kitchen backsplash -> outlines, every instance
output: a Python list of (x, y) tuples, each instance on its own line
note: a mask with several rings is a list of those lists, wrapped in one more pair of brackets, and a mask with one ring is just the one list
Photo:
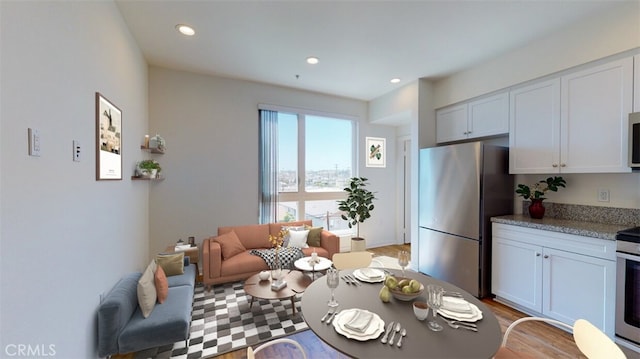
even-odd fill
[[(544, 202), (545, 209), (545, 217), (560, 219), (601, 223), (621, 225), (640, 226), (640, 209), (606, 207), (568, 204), (548, 202)], [(530, 201), (522, 201), (523, 213), (527, 214)]]

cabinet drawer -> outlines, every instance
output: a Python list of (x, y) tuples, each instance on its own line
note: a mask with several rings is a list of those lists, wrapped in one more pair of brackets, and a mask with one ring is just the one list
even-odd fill
[(551, 248), (613, 261), (615, 260), (616, 242), (609, 240), (581, 236), (570, 234), (510, 225), (497, 223), (493, 223), (493, 236), (519, 241), (525, 243)]

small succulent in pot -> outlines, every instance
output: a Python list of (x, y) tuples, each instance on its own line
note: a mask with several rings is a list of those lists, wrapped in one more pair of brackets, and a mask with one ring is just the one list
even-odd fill
[(526, 200), (528, 199), (535, 200), (545, 200), (544, 194), (548, 191), (558, 192), (559, 187), (566, 188), (566, 181), (560, 176), (555, 176), (553, 177), (549, 177), (545, 180), (541, 180), (530, 186), (522, 184), (518, 184), (515, 192)]
[(159, 173), (162, 169), (160, 165), (157, 161), (148, 159), (150, 160), (144, 160), (139, 162), (137, 166), (137, 170), (140, 175), (145, 176), (151, 176), (155, 169), (155, 173)]

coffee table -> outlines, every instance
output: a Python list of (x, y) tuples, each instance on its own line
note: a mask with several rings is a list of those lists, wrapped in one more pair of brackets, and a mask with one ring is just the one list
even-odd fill
[(312, 280), (315, 280), (315, 271), (324, 271), (332, 266), (332, 261), (326, 258), (318, 256), (317, 258), (319, 262), (314, 265), (310, 265), (311, 256), (307, 256), (309, 257), (304, 257), (295, 261), (294, 266), (298, 269), (302, 271), (312, 272)]
[(287, 282), (287, 286), (277, 291), (271, 290), (271, 279), (264, 280), (260, 280), (258, 274), (253, 275), (246, 280), (244, 284), (244, 292), (251, 296), (250, 309), (255, 298), (271, 300), (275, 300), (290, 299), (292, 304), (292, 316), (296, 313), (295, 303), (294, 303), (296, 294), (303, 293), (308, 286), (312, 282), (310, 278), (299, 271), (295, 270), (288, 270), (289, 272), (282, 278)]

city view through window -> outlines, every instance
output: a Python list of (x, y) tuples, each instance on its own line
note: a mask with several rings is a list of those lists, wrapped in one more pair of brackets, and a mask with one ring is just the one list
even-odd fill
[(340, 218), (337, 201), (346, 198), (344, 190), (353, 174), (354, 132), (353, 121), (328, 117), (283, 113), (278, 113), (278, 179), (279, 183), (278, 220), (283, 222), (306, 219), (311, 219), (314, 226), (321, 226), (329, 230), (334, 231), (348, 228), (348, 223)]

